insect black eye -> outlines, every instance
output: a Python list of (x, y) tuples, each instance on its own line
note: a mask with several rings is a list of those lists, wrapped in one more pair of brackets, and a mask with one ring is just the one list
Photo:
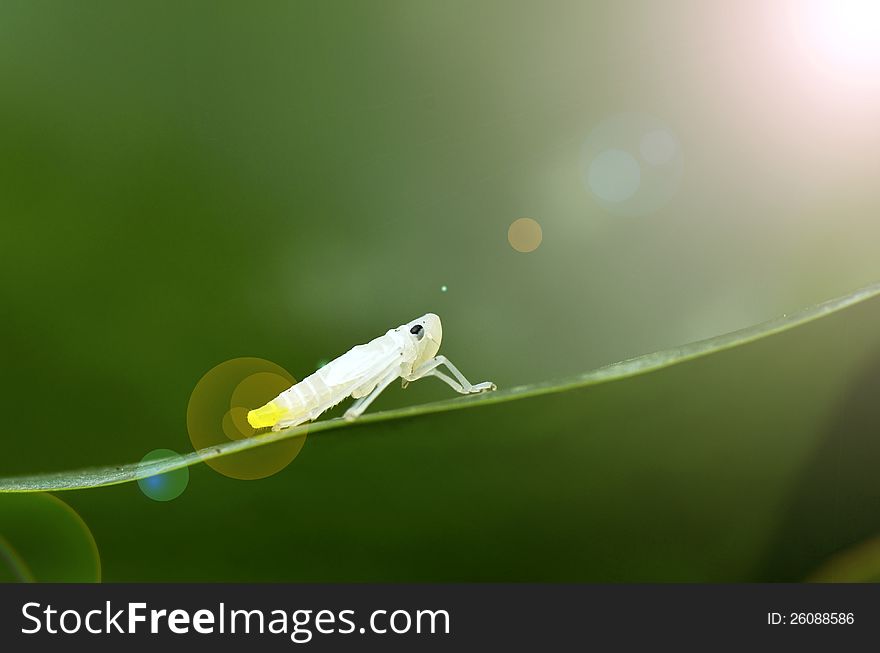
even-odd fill
[(410, 333), (417, 336), (421, 337), (422, 334), (424, 330), (422, 326), (423, 325), (417, 324), (410, 329)]

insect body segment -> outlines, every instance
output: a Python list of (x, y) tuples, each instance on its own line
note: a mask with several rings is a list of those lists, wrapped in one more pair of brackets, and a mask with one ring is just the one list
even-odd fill
[[(430, 313), (397, 328), (363, 345), (358, 345), (290, 388), (262, 407), (249, 412), (247, 418), (253, 428), (271, 427), (277, 430), (310, 421), (350, 396), (357, 400), (345, 414), (346, 419), (353, 419), (359, 416), (388, 385), (397, 378), (402, 378), (405, 383), (429, 376), (440, 378), (458, 392), (464, 394), (476, 393), (496, 389), (491, 381), (473, 385), (445, 357), (437, 355), (442, 337), (442, 327), (438, 316)], [(454, 378), (436, 369), (441, 365), (445, 366)]]

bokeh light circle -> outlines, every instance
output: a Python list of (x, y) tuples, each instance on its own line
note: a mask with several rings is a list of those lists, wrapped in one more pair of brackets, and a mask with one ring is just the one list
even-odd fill
[[(159, 502), (164, 502), (172, 500), (180, 496), (187, 487), (189, 480), (189, 467), (183, 467), (178, 469), (144, 478), (138, 479), (138, 486), (145, 496)], [(168, 449), (156, 449), (145, 455), (139, 463), (148, 464), (166, 458), (179, 455), (175, 451)]]
[(530, 218), (519, 218), (511, 223), (508, 230), (508, 241), (512, 248), (521, 253), (528, 253), (533, 251), (539, 247), (543, 238), (542, 228), (538, 222)]
[(664, 165), (670, 162), (675, 156), (678, 149), (677, 143), (672, 135), (668, 130), (662, 129), (657, 129), (647, 133), (642, 137), (640, 145), (640, 152), (644, 160), (651, 165)]
[(94, 537), (82, 518), (68, 505), (53, 495), (42, 493), (0, 494), (0, 582), (101, 582), (101, 561)]
[(627, 216), (644, 216), (655, 212), (668, 202), (677, 192), (683, 172), (683, 157), (681, 145), (671, 129), (653, 116), (637, 113), (624, 113), (612, 117), (600, 123), (592, 130), (583, 147), (582, 168), (585, 187), (600, 206), (612, 214)]
[(641, 178), (641, 170), (638, 162), (630, 153), (617, 149), (609, 149), (601, 152), (591, 161), (588, 172), (588, 184), (595, 195), (608, 202), (615, 203), (621, 202), (630, 198), (638, 191)]
[[(195, 450), (212, 448), (231, 441), (260, 436), (248, 423), (246, 417), (248, 411), (261, 406), (296, 383), (296, 379), (283, 368), (268, 360), (252, 357), (244, 357), (230, 360), (215, 366), (200, 379), (192, 392), (187, 410), (187, 430)], [(302, 449), (306, 438), (302, 435), (264, 445), (226, 456), (204, 459), (206, 464), (223, 475), (240, 480), (252, 480), (268, 477), (280, 471), (292, 462)]]

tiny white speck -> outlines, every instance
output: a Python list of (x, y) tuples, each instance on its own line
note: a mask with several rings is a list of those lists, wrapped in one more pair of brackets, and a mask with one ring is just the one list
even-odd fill
[(449, 288), (445, 285), (442, 285), (440, 289), (442, 291), (440, 292), (446, 293), (448, 289)]

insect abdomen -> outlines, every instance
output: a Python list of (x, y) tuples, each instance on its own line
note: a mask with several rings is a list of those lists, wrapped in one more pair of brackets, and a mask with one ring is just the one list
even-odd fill
[(282, 393), (271, 402), (261, 408), (248, 412), (248, 420), (253, 429), (271, 426), (276, 429), (299, 424), (312, 420), (357, 391), (359, 397), (369, 392), (375, 385), (377, 375), (387, 371), (389, 363), (402, 362), (405, 347), (397, 333), (392, 331), (366, 344), (357, 346)]
[(342, 400), (344, 396), (340, 397), (330, 405), (334, 398), (334, 392), (323, 380), (318, 373), (314, 373), (281, 394), (289, 403), (289, 409), (293, 415), (311, 413), (325, 405), (327, 409)]
[(322, 412), (343, 399), (345, 395), (336, 398), (332, 391), (317, 374), (313, 374), (302, 381), (287, 389), (270, 402), (260, 408), (250, 411), (247, 417), (250, 424), (253, 428), (259, 428), (297, 425), (313, 419)]

